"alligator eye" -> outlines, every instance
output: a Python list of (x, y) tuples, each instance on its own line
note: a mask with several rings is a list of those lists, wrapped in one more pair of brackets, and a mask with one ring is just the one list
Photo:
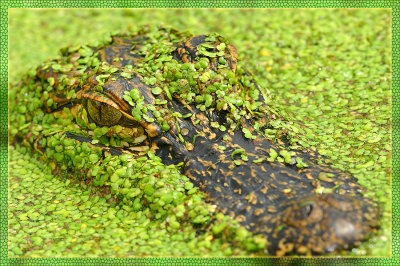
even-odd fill
[(122, 114), (120, 111), (113, 107), (105, 103), (90, 99), (88, 99), (87, 105), (87, 109), (90, 116), (96, 124), (103, 126), (111, 126), (115, 125), (121, 120)]

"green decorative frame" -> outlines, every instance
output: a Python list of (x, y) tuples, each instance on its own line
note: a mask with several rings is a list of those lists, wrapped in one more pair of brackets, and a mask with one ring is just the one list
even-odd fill
[[(67, 265), (96, 264), (100, 265), (152, 264), (227, 264), (231, 265), (238, 264), (282, 264), (286, 265), (294, 263), (299, 265), (310, 264), (376, 264), (391, 264), (400, 265), (399, 232), (400, 234), (399, 219), (400, 204), (399, 189), (400, 161), (398, 156), (400, 147), (400, 104), (399, 100), (400, 94), (399, 84), (400, 80), (400, 0), (360, 0), (356, 1), (346, 0), (256, 0), (252, 1), (234, 0), (168, 0), (140, 1), (118, 0), (111, 1), (101, 0), (45, 0), (41, 1), (29, 0), (3, 0), (0, 9), (0, 144), (0, 257), (1, 265), (20, 265), (29, 264), (52, 265), (62, 264)], [(393, 193), (393, 227), (392, 258), (313, 258), (309, 259), (287, 258), (242, 258), (238, 259), (218, 258), (207, 259), (203, 258), (133, 258), (129, 259), (117, 258), (113, 259), (97, 258), (74, 258), (70, 259), (58, 258), (28, 258), (24, 259), (8, 258), (7, 227), (7, 203), (8, 187), (7, 183), (8, 169), (7, 139), (8, 125), (8, 88), (8, 8), (15, 8), (206, 8), (212, 8), (388, 8), (392, 9), (392, 49), (393, 81), (392, 79), (393, 97), (393, 181), (392, 187)]]

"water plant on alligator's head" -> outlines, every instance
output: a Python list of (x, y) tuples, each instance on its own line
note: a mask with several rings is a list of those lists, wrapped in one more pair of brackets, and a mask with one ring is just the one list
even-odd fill
[[(293, 144), (284, 132), (278, 131), (273, 141), (267, 133), (272, 127), (271, 122), (280, 116), (268, 107), (260, 90), (250, 73), (237, 67), (237, 55), (235, 47), (218, 34), (194, 36), (171, 29), (146, 27), (134, 33), (114, 35), (106, 42), (96, 46), (86, 46), (68, 47), (61, 50), (61, 58), (44, 63), (12, 92), (9, 99), (18, 103), (10, 109), (10, 132), (14, 140), (30, 145), (33, 149), (46, 155), (53, 154), (56, 161), (62, 162), (65, 156), (56, 151), (62, 147), (52, 145), (48, 137), (60, 133), (64, 139), (72, 139), (96, 147), (102, 152), (117, 155), (127, 154), (138, 156), (160, 157), (164, 164), (182, 164), (182, 173), (188, 176), (195, 185), (205, 192), (206, 200), (216, 205), (220, 211), (232, 217), (253, 233), (264, 235), (268, 239), (268, 253), (279, 255), (294, 253), (303, 254), (321, 254), (353, 246), (366, 238), (378, 225), (378, 214), (373, 202), (361, 196), (362, 189), (353, 177), (321, 162), (321, 155), (310, 150), (292, 149)], [(114, 190), (120, 190), (118, 178), (96, 180), (100, 186), (108, 182)], [(72, 167), (75, 171), (85, 165), (81, 157), (67, 163), (64, 170)], [(86, 159), (98, 161), (100, 154)]]

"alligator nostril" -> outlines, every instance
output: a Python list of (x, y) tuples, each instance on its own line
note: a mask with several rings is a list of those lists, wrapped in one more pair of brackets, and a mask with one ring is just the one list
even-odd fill
[(313, 205), (312, 204), (308, 204), (304, 206), (305, 213), (306, 215), (304, 216), (309, 217), (313, 209)]
[(303, 211), (304, 215), (304, 219), (307, 220), (308, 223), (316, 223), (320, 221), (322, 219), (324, 211), (322, 208), (315, 203), (313, 202), (314, 203), (307, 204), (304, 206)]

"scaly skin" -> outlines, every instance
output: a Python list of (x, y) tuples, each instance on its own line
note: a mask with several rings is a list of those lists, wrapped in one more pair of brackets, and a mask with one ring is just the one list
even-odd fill
[[(115, 154), (143, 154), (140, 147), (147, 146), (166, 164), (177, 164), (183, 162), (182, 173), (188, 176), (206, 195), (206, 200), (216, 205), (220, 211), (239, 221), (245, 228), (256, 234), (264, 234), (269, 243), (268, 252), (280, 256), (291, 253), (304, 254), (320, 254), (350, 247), (365, 239), (378, 224), (378, 213), (372, 201), (361, 196), (362, 190), (356, 179), (348, 174), (320, 163), (321, 157), (318, 153), (296, 150), (286, 162), (271, 159), (271, 149), (281, 155), (289, 149), (287, 141), (279, 138), (276, 144), (266, 138), (253, 128), (256, 121), (268, 122), (268, 117), (256, 116), (242, 105), (236, 108), (247, 112), (236, 121), (236, 127), (230, 127), (232, 106), (218, 109), (215, 105), (216, 94), (211, 92), (214, 102), (207, 110), (200, 110), (199, 106), (176, 93), (170, 98), (164, 93), (155, 96), (151, 91), (155, 86), (145, 84), (142, 76), (134, 71), (145, 59), (141, 51), (152, 39), (143, 33), (131, 36), (114, 36), (112, 42), (102, 47), (92, 48), (98, 59), (117, 70), (102, 81), (99, 73), (89, 66), (78, 74), (76, 64), (79, 54), (65, 51), (63, 59), (54, 62), (61, 63), (65, 61), (74, 65), (71, 70), (61, 73), (50, 66), (40, 66), (33, 80), (40, 86), (53, 79), (54, 90), (48, 94), (55, 104), (42, 106), (45, 112), (61, 116), (65, 107), (70, 107), (75, 121), (84, 115), (89, 123), (95, 123), (99, 126), (110, 126), (121, 125), (125, 134), (146, 133), (146, 139), (139, 144), (132, 143), (124, 147), (101, 147)], [(161, 123), (151, 120), (156, 118), (153, 112), (147, 111), (148, 120), (134, 118), (134, 107), (123, 96), (135, 88), (141, 97), (144, 105), (156, 105), (156, 97), (161, 101), (168, 100), (162, 107), (182, 115), (176, 117), (167, 113), (168, 129), (163, 129)], [(180, 63), (195, 63), (199, 58), (199, 47), (206, 42), (206, 36), (190, 36), (174, 32), (180, 39), (169, 40), (173, 49), (167, 54)], [(217, 71), (220, 65), (228, 66), (240, 81), (240, 75), (250, 75), (246, 72), (238, 74), (236, 49), (229, 43), (222, 51), (226, 62), (222, 63), (214, 57), (210, 57), (208, 67), (213, 71)], [(67, 87), (76, 91), (76, 96), (66, 98), (66, 89), (60, 89), (60, 79), (63, 75), (72, 80)], [(247, 88), (239, 81), (229, 92), (237, 97)], [(73, 132), (66, 131), (65, 136), (82, 141), (90, 141), (90, 135), (80, 136)], [(133, 65), (130, 78), (121, 75), (126, 65)], [(251, 102), (260, 102), (265, 106), (263, 97), (260, 93), (255, 101), (246, 96)], [(222, 41), (209, 42), (216, 52)], [(296, 165), (294, 157), (300, 158), (307, 167)], [(226, 125), (227, 130), (220, 130), (211, 124)], [(245, 135), (243, 128), (251, 133), (252, 139)], [(43, 149), (38, 138), (35, 146)], [(332, 193), (317, 194), (318, 190)], [(252, 80), (253, 87), (258, 90), (257, 84)], [(97, 89), (102, 86), (102, 93)]]

